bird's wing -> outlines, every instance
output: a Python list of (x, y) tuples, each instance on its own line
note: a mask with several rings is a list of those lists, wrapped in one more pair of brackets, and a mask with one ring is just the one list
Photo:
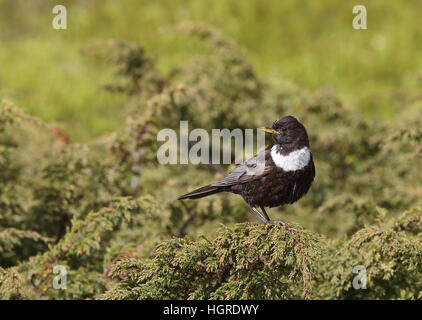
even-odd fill
[(271, 157), (270, 153), (272, 148), (266, 148), (266, 149), (239, 165), (234, 169), (226, 176), (212, 185), (217, 187), (230, 186), (243, 183), (257, 179), (263, 176), (268, 174), (275, 167), (270, 165)]

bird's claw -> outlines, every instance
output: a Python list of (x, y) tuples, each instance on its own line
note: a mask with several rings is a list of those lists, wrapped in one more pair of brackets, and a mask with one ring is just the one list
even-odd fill
[(298, 231), (294, 228), (290, 227), (288, 227), (286, 223), (281, 220), (269, 220), (265, 223), (272, 225), (276, 225), (279, 224), (288, 231), (292, 233), (296, 233)]
[(286, 227), (286, 223), (281, 220), (269, 220), (265, 223), (273, 225), (280, 224), (281, 224), (282, 227)]

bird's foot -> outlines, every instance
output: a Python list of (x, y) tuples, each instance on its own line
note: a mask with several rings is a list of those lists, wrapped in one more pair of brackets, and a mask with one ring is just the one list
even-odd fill
[(294, 228), (290, 227), (288, 227), (286, 223), (281, 220), (267, 220), (266, 223), (271, 225), (275, 225), (279, 224), (288, 231), (292, 233), (296, 233), (298, 231)]
[(274, 225), (279, 224), (283, 227), (286, 227), (286, 223), (281, 220), (267, 220), (266, 223), (269, 224)]

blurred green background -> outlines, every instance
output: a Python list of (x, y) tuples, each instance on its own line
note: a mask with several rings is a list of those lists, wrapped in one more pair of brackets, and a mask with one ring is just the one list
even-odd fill
[[(247, 55), (261, 77), (282, 76), (310, 90), (322, 87), (333, 88), (347, 106), (361, 110), (368, 118), (385, 119), (400, 111), (400, 106), (395, 103), (394, 96), (404, 88), (414, 85), (422, 71), (422, 30), (421, 25), (422, 1), (393, 1), (371, 0), (349, 1), (327, 0), (320, 1), (278, 0), (261, 1), (219, 0), (208, 1), (198, 0), (74, 0), (70, 1), (34, 0), (0, 0), (0, 98), (7, 98), (45, 120), (57, 123), (76, 141), (84, 141), (114, 129), (121, 123), (126, 97), (101, 90), (100, 86), (112, 77), (112, 70), (107, 64), (81, 54), (81, 50), (91, 44), (110, 39), (130, 40), (142, 44), (150, 55), (157, 56), (159, 69), (168, 73), (171, 67), (183, 62), (197, 51), (199, 45), (186, 38), (158, 33), (157, 29), (186, 20), (200, 21), (216, 26), (246, 49)], [(366, 5), (368, 15), (368, 30), (356, 30), (352, 28), (353, 15), (352, 8), (358, 4)], [(67, 7), (67, 30), (54, 30), (51, 25), (53, 17), (52, 7), (60, 3)]]

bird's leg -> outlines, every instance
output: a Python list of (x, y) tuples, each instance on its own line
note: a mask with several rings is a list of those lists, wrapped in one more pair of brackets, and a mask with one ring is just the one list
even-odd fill
[(268, 221), (272, 221), (271, 220), (266, 212), (265, 208), (262, 206), (260, 207), (262, 212), (263, 212), (263, 214)]
[(262, 207), (260, 207), (264, 215), (267, 220), (266, 223), (269, 224), (276, 225), (274, 224), (279, 223), (284, 227), (286, 227), (286, 223), (281, 220), (271, 220), (266, 212), (265, 208), (261, 206)]
[(270, 222), (271, 221), (262, 214), (261, 213), (258, 209), (255, 208), (257, 207), (251, 206), (249, 207), (256, 213), (257, 213), (260, 218), (264, 223), (269, 224)]
[(296, 232), (296, 229), (288, 227), (287, 227), (286, 223), (281, 220), (271, 220), (266, 212), (265, 208), (264, 207), (260, 207), (263, 213), (262, 215), (257, 208), (253, 206), (250, 206), (250, 207), (254, 212), (258, 214), (258, 215), (265, 224), (267, 224), (276, 225), (277, 223), (281, 224), (281, 226), (285, 228), (289, 231), (294, 232), (292, 233)]

